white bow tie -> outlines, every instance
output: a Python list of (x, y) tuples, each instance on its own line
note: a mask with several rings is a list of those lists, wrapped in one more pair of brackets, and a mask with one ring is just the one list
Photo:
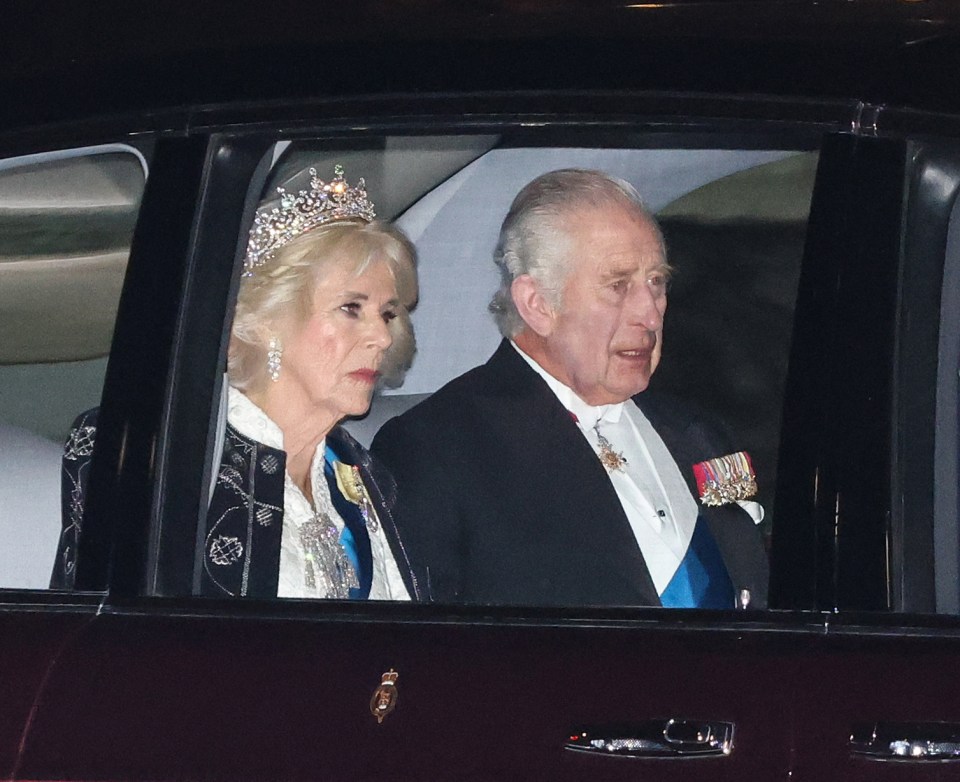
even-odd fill
[(582, 413), (579, 411), (576, 412), (578, 420), (585, 430), (593, 429), (599, 424), (604, 423), (615, 424), (619, 422), (621, 418), (623, 410), (623, 403), (600, 406), (584, 406)]

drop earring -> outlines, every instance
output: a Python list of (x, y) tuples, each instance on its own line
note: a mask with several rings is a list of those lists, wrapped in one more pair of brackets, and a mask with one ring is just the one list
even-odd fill
[(278, 337), (271, 337), (269, 343), (267, 355), (267, 368), (270, 378), (274, 383), (279, 380), (281, 365), (282, 354), (283, 350)]

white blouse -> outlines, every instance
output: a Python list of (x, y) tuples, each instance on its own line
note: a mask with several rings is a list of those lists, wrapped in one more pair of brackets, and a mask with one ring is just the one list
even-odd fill
[[(317, 514), (326, 515), (342, 534), (345, 524), (333, 505), (324, 471), (326, 445), (323, 439), (316, 448), (310, 468), (311, 487), (316, 507), (312, 505), (287, 472), (285, 476), (284, 509), (277, 597), (298, 598), (324, 598), (328, 596), (324, 590), (322, 579), (317, 579), (313, 586), (308, 585), (306, 552), (301, 541), (300, 529), (302, 525), (313, 520)], [(369, 600), (410, 600), (381, 523), (368, 526), (373, 564), (373, 574)], [(227, 421), (242, 435), (275, 449), (283, 450), (283, 434), (279, 426), (241, 392), (229, 387)]]

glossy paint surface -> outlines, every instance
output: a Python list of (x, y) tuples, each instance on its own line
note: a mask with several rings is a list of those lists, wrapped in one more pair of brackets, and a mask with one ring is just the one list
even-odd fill
[[(527, 623), (506, 618), (451, 622), (432, 609), (406, 611), (405, 621), (385, 621), (388, 611), (369, 611), (365, 621), (334, 615), (331, 606), (295, 607), (282, 616), (268, 606), (246, 603), (246, 618), (197, 605), (156, 602), (146, 611), (53, 617), (19, 610), (0, 614), (3, 636), (14, 633), (22, 640), (4, 659), (28, 673), (15, 679), (5, 664), (0, 680), (13, 705), (29, 700), (41, 677), (24, 663), (45, 661), (65, 639), (46, 677), (19, 758), (4, 746), (2, 775), (28, 779), (202, 778), (207, 779), (505, 779), (777, 779), (791, 771), (799, 779), (940, 779), (948, 765), (881, 763), (851, 757), (847, 743), (853, 725), (875, 721), (960, 721), (960, 686), (951, 671), (960, 643), (957, 626), (939, 628), (940, 639), (895, 637), (875, 623), (829, 629), (829, 616), (781, 615), (762, 621), (707, 622), (699, 615), (609, 612), (607, 627), (558, 615)], [(724, 720), (735, 724), (734, 748), (730, 756), (698, 759), (644, 759), (582, 755), (562, 749), (571, 729), (614, 725), (625, 729), (651, 719)], [(397, 671), (398, 707), (379, 725), (368, 703), (384, 671)], [(52, 639), (54, 626), (69, 636)]]

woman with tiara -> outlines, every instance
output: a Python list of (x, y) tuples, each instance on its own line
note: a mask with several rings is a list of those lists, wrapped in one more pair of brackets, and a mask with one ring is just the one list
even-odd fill
[[(390, 511), (395, 489), (392, 479), (340, 425), (342, 419), (367, 413), (377, 384), (396, 380), (410, 364), (414, 342), (407, 309), (417, 300), (415, 250), (399, 230), (377, 221), (362, 179), (350, 186), (338, 165), (333, 179), (325, 183), (312, 168), (308, 187), (294, 195), (279, 187), (280, 202), (260, 208), (251, 231), (229, 344), (227, 414), (223, 446), (206, 521), (200, 591), (203, 595), (222, 596), (408, 600), (419, 592)], [(64, 464), (64, 523), (51, 586), (70, 589), (74, 580), (76, 543), (82, 524), (82, 497), (95, 423), (95, 412), (80, 417), (66, 446)]]

